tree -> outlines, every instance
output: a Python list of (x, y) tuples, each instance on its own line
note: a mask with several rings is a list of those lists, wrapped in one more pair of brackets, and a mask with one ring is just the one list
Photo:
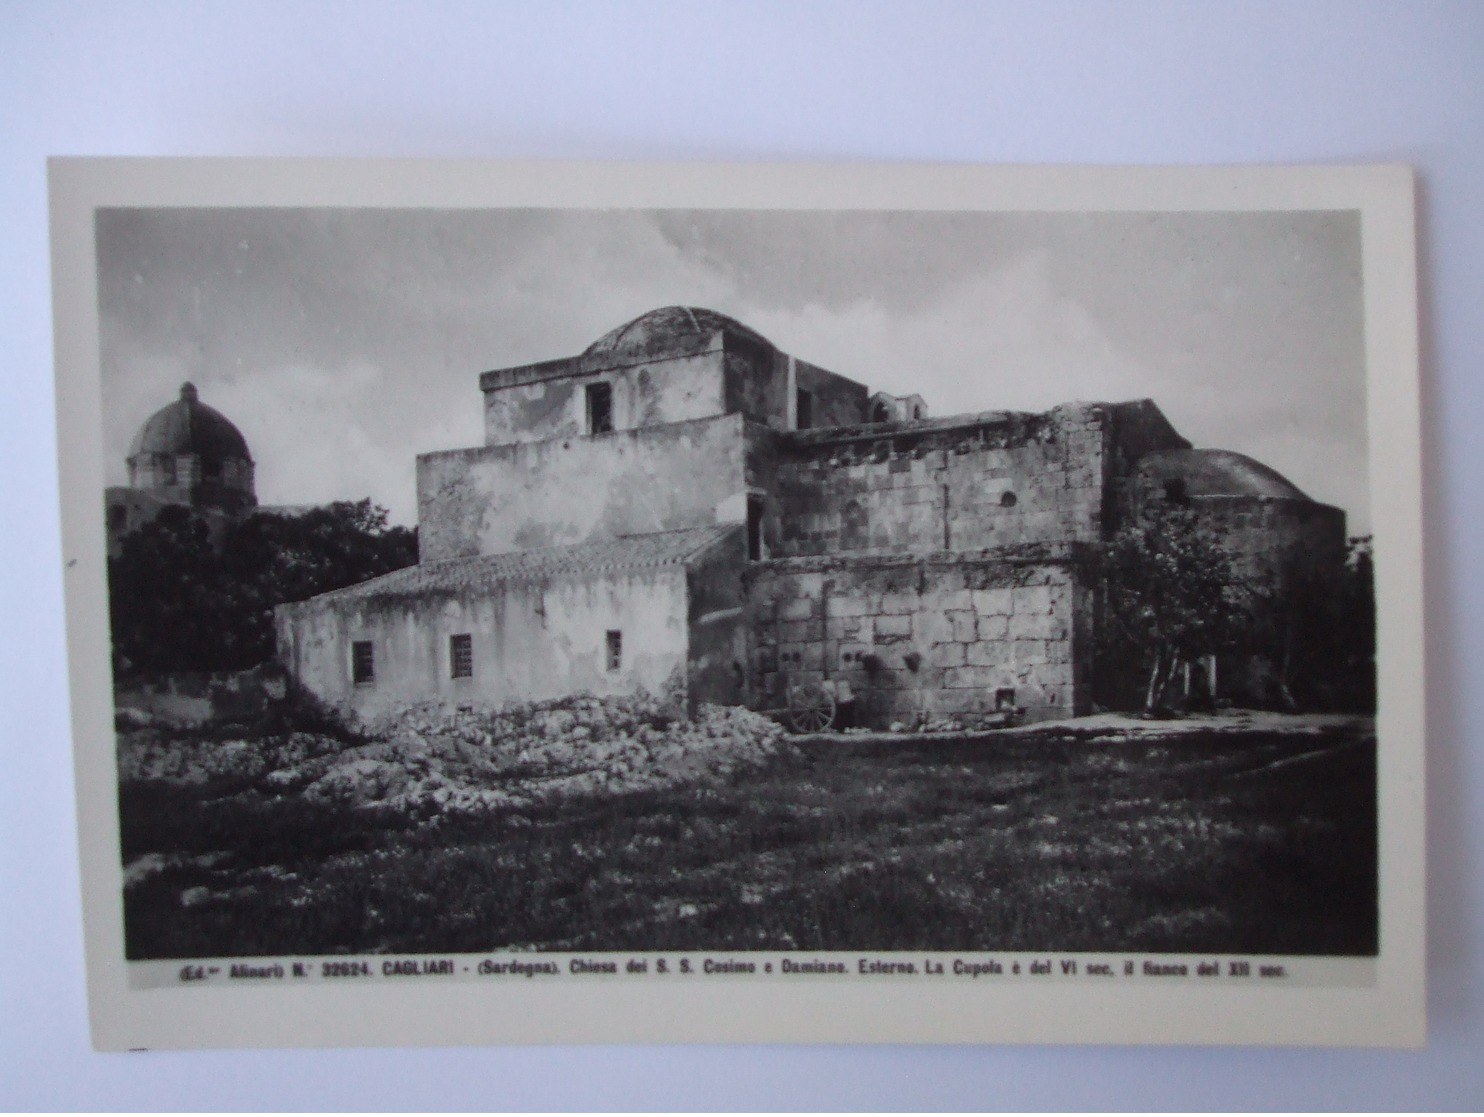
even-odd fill
[(116, 668), (122, 671), (234, 670), (254, 666), (272, 657), (274, 650), (273, 607), (351, 585), (417, 562), (416, 530), (387, 526), (387, 512), (369, 501), (339, 502), (295, 516), (261, 512), (230, 526), (218, 546), (213, 546), (204, 519), (187, 507), (171, 507), (124, 540), (119, 557), (109, 561), (110, 603)]
[(1155, 504), (1102, 546), (1097, 569), (1103, 598), (1097, 650), (1104, 665), (1127, 678), (1131, 667), (1142, 674), (1143, 707), (1149, 714), (1166, 706), (1165, 695), (1182, 667), (1203, 656), (1231, 650), (1251, 637), (1254, 620), (1266, 591), (1238, 577), (1233, 558), (1217, 536), (1190, 508), (1175, 504)]
[(1282, 664), (1281, 679), (1299, 703), (1307, 707), (1359, 711), (1375, 711), (1375, 609), (1370, 536), (1349, 538), (1346, 561), (1341, 569), (1306, 569), (1290, 578), (1290, 592), (1274, 613), (1276, 659)]
[(109, 560), (110, 612), (116, 668), (170, 671), (200, 664), (235, 666), (252, 654), (241, 648), (241, 626), (235, 623), (240, 607), (211, 541), (205, 521), (186, 506), (165, 507), (156, 518), (126, 539), (119, 558)]

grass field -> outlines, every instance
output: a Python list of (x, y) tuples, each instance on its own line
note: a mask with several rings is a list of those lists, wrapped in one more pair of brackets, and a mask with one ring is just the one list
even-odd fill
[(134, 959), (351, 952), (473, 952), (508, 947), (566, 950), (1062, 950), (1368, 954), (1376, 951), (1375, 741), (1368, 728), (1353, 725), (1303, 733), (1188, 733), (1177, 738), (1116, 741), (1001, 735), (948, 743), (857, 742), (787, 746), (761, 766), (717, 782), (431, 819), (266, 793), (261, 786), (134, 780), (121, 787), (128, 955)]

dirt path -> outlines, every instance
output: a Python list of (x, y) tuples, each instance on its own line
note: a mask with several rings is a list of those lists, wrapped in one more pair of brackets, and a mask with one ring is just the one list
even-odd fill
[(1171, 719), (1146, 719), (1123, 713), (1103, 713), (1080, 718), (1052, 720), (1004, 729), (939, 732), (858, 732), (801, 734), (790, 739), (799, 744), (923, 744), (973, 741), (1033, 740), (1039, 738), (1088, 741), (1097, 740), (1109, 741), (1207, 739), (1212, 735), (1315, 736), (1339, 732), (1365, 733), (1373, 729), (1374, 718), (1369, 715), (1343, 714), (1290, 714), (1256, 710), (1230, 710), (1212, 714), (1193, 714)]

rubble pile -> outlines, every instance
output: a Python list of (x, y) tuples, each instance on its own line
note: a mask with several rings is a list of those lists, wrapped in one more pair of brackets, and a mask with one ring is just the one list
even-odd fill
[(200, 783), (235, 777), (250, 781), (265, 795), (301, 795), (309, 800), (346, 807), (393, 809), (418, 818), (718, 781), (762, 763), (782, 749), (782, 730), (768, 718), (740, 708), (703, 705), (692, 720), (680, 715), (673, 705), (643, 695), (602, 698), (588, 696), (494, 708), (417, 704), (365, 727), (364, 742), (353, 744), (303, 732), (255, 741), (208, 742), (173, 739), (146, 731), (120, 735), (120, 779), (156, 779)]
[(346, 747), (343, 741), (317, 733), (295, 732), (265, 738), (215, 739), (152, 726), (128, 731), (121, 725), (118, 737), (118, 777), (121, 783), (158, 780), (184, 784), (251, 781), (266, 776), (275, 769), (329, 755)]

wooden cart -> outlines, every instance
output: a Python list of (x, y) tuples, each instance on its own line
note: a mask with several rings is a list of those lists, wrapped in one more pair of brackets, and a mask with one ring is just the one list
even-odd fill
[[(787, 706), (759, 711), (779, 720), (796, 734), (826, 732), (836, 724), (841, 704), (850, 700), (848, 685), (836, 680), (827, 680), (820, 682), (806, 682), (790, 686), (786, 692)], [(846, 694), (839, 694), (843, 686)]]

